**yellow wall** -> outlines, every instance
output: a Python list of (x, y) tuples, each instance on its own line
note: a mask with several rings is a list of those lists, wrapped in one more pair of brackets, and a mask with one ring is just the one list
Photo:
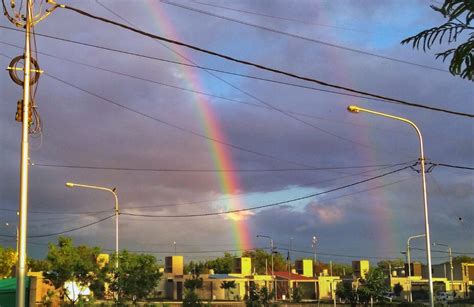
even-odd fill
[(303, 259), (303, 273), (302, 275), (306, 277), (313, 277), (313, 260), (309, 259)]
[(241, 274), (244, 276), (248, 276), (252, 274), (252, 270), (251, 259), (250, 257), (241, 257)]
[(370, 268), (370, 264), (368, 260), (357, 260), (359, 261), (354, 261), (353, 260), (352, 265), (354, 272), (355, 275), (363, 279), (365, 279), (367, 274), (368, 273)]
[[(168, 269), (172, 269), (170, 270), (172, 271), (167, 273), (171, 273), (174, 275), (183, 275), (184, 265), (184, 260), (183, 256), (169, 256), (165, 258), (165, 272), (167, 268)], [(170, 260), (171, 261), (171, 265), (169, 265)]]
[(318, 285), (319, 299), (332, 299), (335, 294), (335, 292), (337, 285), (341, 280), (338, 276), (319, 276), (318, 279)]

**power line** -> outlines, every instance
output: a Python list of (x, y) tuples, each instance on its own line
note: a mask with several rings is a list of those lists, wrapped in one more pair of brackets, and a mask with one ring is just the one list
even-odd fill
[(147, 217), (154, 218), (152, 217), (163, 218), (183, 218), (196, 217), (213, 216), (227, 214), (245, 212), (265, 208), (273, 207), (306, 199), (311, 198), (316, 196), (333, 192), (350, 187), (370, 181), (410, 168), (410, 165), (402, 168), (392, 171), (373, 177), (339, 187), (328, 190), (321, 192), (308, 195), (283, 201), (273, 203), (269, 204), (263, 205), (240, 209), (231, 210), (218, 212), (214, 212), (198, 214), (178, 215), (161, 215), (139, 214), (129, 213), (125, 212), (121, 212), (121, 215), (130, 216), (143, 217)]
[(366, 51), (326, 42), (324, 41), (311, 38), (270, 28), (263, 26), (228, 17), (206, 11), (169, 1), (161, 0), (161, 2), (170, 5), (203, 14), (211, 16), (229, 21), (248, 26), (271, 32), (290, 37), (299, 39), (318, 44), (347, 51), (378, 58), (391, 61), (433, 70), (444, 72), (450, 72), (447, 70), (438, 68), (408, 61), (378, 54)]
[(474, 170), (474, 167), (472, 167), (456, 165), (441, 163), (428, 163), (435, 166), (441, 166), (451, 168), (467, 170)]
[[(219, 199), (204, 200), (192, 202), (180, 203), (173, 203), (158, 205), (135, 206), (130, 208), (125, 208), (131, 210), (135, 209), (152, 208), (157, 208), (175, 206), (193, 205), (195, 204), (210, 203), (232, 199), (239, 196), (230, 196), (232, 197), (217, 198)], [(379, 171), (387, 169), (392, 167), (384, 167), (378, 169), (366, 171), (354, 174), (341, 176), (342, 177), (333, 178), (325, 180), (322, 180), (315, 182), (314, 181), (301, 184), (299, 185), (302, 186), (315, 185), (345, 178), (357, 176), (363, 176), (368, 173), (374, 172), (375, 171)], [(245, 193), (243, 192), (231, 194), (234, 195), (239, 195)], [(415, 161), (410, 161), (405, 164), (413, 163)]]
[[(450, 253), (460, 255), (474, 255), (474, 253), (466, 252), (457, 252), (453, 251)], [(440, 253), (444, 253), (448, 254), (450, 252), (446, 250), (432, 250), (430, 251)], [(410, 249), (422, 251), (426, 251), (425, 250), (424, 248), (420, 248), (410, 247)]]
[(272, 155), (259, 152), (226, 142), (208, 136), (188, 129), (147, 114), (116, 102), (104, 97), (82, 88), (67, 81), (63, 80), (48, 73), (43, 73), (47, 76), (59, 82), (70, 86), (78, 90), (88, 94), (101, 100), (118, 107), (150, 119), (157, 122), (189, 134), (215, 142), (235, 149), (274, 160), (301, 166), (306, 167), (311, 167), (301, 163), (290, 161), (276, 157)]
[(351, 28), (331, 25), (324, 24), (311, 22), (309, 21), (305, 21), (297, 19), (284, 17), (261, 13), (245, 10), (233, 8), (225, 6), (207, 3), (202, 2), (193, 0), (193, 2), (203, 5), (212, 7), (217, 8), (225, 9), (226, 10), (238, 12), (275, 19), (280, 20), (295, 22), (314, 26), (331, 28), (336, 29), (356, 32), (368, 34), (372, 34), (387, 35), (384, 33), (378, 33)]
[[(318, 199), (318, 203), (323, 203), (329, 201), (338, 199), (358, 194), (382, 188), (393, 185), (412, 179), (414, 177), (410, 177), (408, 178), (404, 178), (404, 179), (389, 183), (362, 190), (346, 194), (335, 197), (319, 200)], [(140, 207), (126, 208), (127, 209), (134, 209), (154, 207), (154, 208), (159, 207), (164, 207), (185, 205), (196, 204), (196, 202), (192, 203), (181, 203), (165, 205), (147, 206)], [(200, 203), (209, 203), (214, 201), (204, 201)], [(227, 200), (225, 199), (219, 199), (215, 201), (222, 200)]]
[[(68, 212), (60, 211), (62, 212), (56, 211), (42, 211), (33, 210), (28, 212), (28, 213), (39, 214), (49, 214), (68, 215), (91, 215), (109, 212), (111, 211), (92, 211), (72, 212)], [(0, 208), (0, 211), (11, 212), (15, 212), (15, 213), (19, 210), (15, 209)]]
[(142, 35), (191, 49), (200, 52), (225, 59), (234, 62), (272, 72), (278, 74), (297, 79), (329, 87), (340, 89), (354, 93), (365, 95), (410, 106), (422, 108), (434, 111), (442, 112), (450, 114), (474, 118), (474, 114), (471, 114), (433, 107), (410, 102), (381, 95), (350, 88), (303, 76), (255, 63), (248, 61), (242, 60), (220, 53), (195, 46), (146, 32), (102, 17), (96, 16), (81, 10), (63, 4), (57, 7), (69, 10), (90, 18), (108, 23)]
[[(208, 93), (153, 80), (101, 67), (94, 65), (87, 64), (83, 62), (73, 60), (43, 52), (38, 51), (39, 54), (64, 61), (90, 68), (130, 78), (155, 84), (166, 87), (223, 100), (230, 101), (236, 103), (243, 104), (268, 110), (275, 110), (267, 106), (239, 100), (219, 95)], [(387, 101), (380, 99), (329, 90), (307, 86), (265, 78), (249, 75), (236, 73), (213, 68), (179, 62), (152, 57), (153, 60), (200, 69), (206, 72), (212, 71), (235, 76), (288, 86), (317, 91), (338, 95), (382, 102), (387, 102)], [(289, 110), (283, 110), (284, 112), (296, 115), (324, 121), (337, 122), (355, 126), (368, 126), (332, 119), (296, 112)], [(0, 43), (17, 48), (22, 49), (24, 47), (2, 41)], [(141, 54), (133, 54), (133, 56), (149, 58)], [(108, 50), (119, 53), (124, 53), (120, 50), (119, 49)], [(99, 45), (87, 46), (90, 47), (101, 49)], [(219, 78), (219, 80), (226, 82), (224, 79)], [(9, 56), (2, 54), (5, 57), (10, 58)], [(73, 42), (79, 44), (79, 42)]]
[[(267, 158), (277, 161), (283, 162), (304, 167), (312, 167), (305, 164), (284, 159), (268, 154), (259, 152), (236, 145), (217, 139), (208, 136), (194, 131), (163, 120), (134, 109), (89, 91), (67, 81), (63, 80), (48, 73), (43, 73), (47, 76), (57, 81), (70, 86), (76, 89), (86, 93), (101, 100), (131, 112), (142, 116), (165, 125), (189, 134), (215, 142), (238, 150), (250, 153)], [(331, 172), (341, 173), (335, 170), (327, 170)]]
[[(27, 237), (29, 238), (39, 238), (53, 236), (59, 235), (79, 230), (89, 227), (109, 219), (115, 216), (116, 215), (111, 215), (109, 216), (101, 219), (91, 223), (85, 225), (70, 229), (59, 232), (54, 233), (35, 235), (31, 235)], [(0, 237), (14, 238), (17, 236), (5, 235), (0, 234)]]
[[(299, 88), (345, 96), (389, 103), (398, 103), (377, 98), (346, 93), (328, 90), (287, 82), (250, 75), (242, 74), (228, 71), (199, 65), (185, 63), (176, 61), (142, 54), (114, 48), (81, 42), (44, 34), (36, 33), (36, 35), (47, 38), (84, 46), (123, 54), (172, 64), (196, 68), (206, 71), (210, 71), (246, 78), (278, 84)], [(71, 62), (77, 64), (99, 69), (105, 71), (131, 77), (133, 78), (140, 79), (140, 77), (137, 77), (91, 65), (67, 59), (46, 53), (37, 51), (40, 54), (57, 58), (62, 60)], [(179, 88), (187, 91), (191, 91), (196, 93), (214, 97), (214, 95), (204, 93), (184, 88)], [(22, 30), (6, 27), (0, 25), (0, 28), (4, 28), (10, 30), (22, 32)], [(4, 42), (0, 42), (1, 43), (19, 48), (18, 46)], [(158, 84), (158, 82), (142, 78), (145, 81), (156, 83)], [(230, 99), (217, 96), (216, 98), (228, 100)], [(173, 87), (172, 85), (162, 84), (161, 85)], [(253, 105), (264, 108), (265, 106)], [(10, 58), (9, 56), (5, 55), (5, 57)], [(295, 114), (299, 116), (303, 114)], [(233, 101), (238, 102), (238, 100), (234, 100)], [(291, 111), (287, 111), (286, 112), (291, 113)]]
[[(212, 71), (247, 78), (284, 85), (311, 90), (358, 98), (363, 99), (383, 102), (388, 103), (393, 103), (407, 106), (423, 108), (435, 111), (443, 112), (461, 116), (474, 117), (473, 114), (459, 112), (417, 104), (381, 96), (373, 95), (369, 93), (363, 94), (368, 96), (362, 96), (323, 89), (276, 80), (243, 74), (231, 72), (223, 70), (185, 63), (146, 55), (113, 48), (76, 41), (45, 34), (36, 33), (37, 36), (48, 38), (75, 44), (124, 54), (168, 63), (202, 69), (206, 71)], [(346, 88), (320, 81), (322, 86), (333, 87), (345, 90)], [(8, 27), (0, 25), (0, 28), (2, 28), (14, 31), (23, 32), (22, 30)]]
[[(321, 132), (332, 136), (344, 141), (366, 148), (372, 148), (365, 144), (358, 142), (346, 137), (339, 135), (308, 122), (282, 110), (267, 102), (246, 91), (245, 91), (221, 78), (213, 73), (206, 71), (210, 75), (225, 83), (238, 90), (248, 96), (265, 105), (273, 110), (278, 112), (286, 116), (303, 124)], [(181, 54), (160, 42), (161, 45), (165, 47), (169, 50), (195, 65), (197, 64), (190, 59)], [(119, 15), (114, 12), (103, 5), (97, 0), (96, 1), (97, 3), (123, 20), (130, 25), (138, 29), (137, 27), (127, 21)]]
[(117, 167), (110, 167), (86, 165), (55, 164), (40, 163), (34, 162), (31, 166), (36, 166), (50, 168), (86, 169), (95, 170), (131, 171), (146, 172), (175, 172), (198, 173), (217, 173), (234, 172), (247, 173), (270, 172), (288, 172), (311, 171), (341, 170), (351, 169), (372, 168), (390, 166), (389, 167), (407, 164), (407, 162), (402, 163), (390, 164), (366, 165), (356, 166), (324, 167), (294, 168), (270, 169), (186, 169), (164, 168), (139, 168)]

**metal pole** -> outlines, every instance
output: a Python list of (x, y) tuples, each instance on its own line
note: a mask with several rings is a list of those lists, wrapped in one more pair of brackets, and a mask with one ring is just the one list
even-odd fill
[(430, 306), (434, 307), (434, 297), (433, 280), (432, 274), (431, 251), (430, 235), (429, 226), (428, 206), (427, 193), (426, 182), (425, 165), (425, 161), (423, 145), (423, 141), (421, 133), (418, 128), (415, 124), (410, 122), (417, 132), (420, 142), (420, 155), (421, 167), (422, 181), (423, 191), (424, 211), (425, 225), (426, 245), (426, 249), (428, 268), (429, 285), (430, 295)]
[(450, 268), (451, 286), (451, 290), (454, 297), (454, 286), (453, 265), (452, 252), (451, 247), (448, 247), (449, 254)]
[(16, 307), (24, 307), (26, 300), (25, 284), (26, 274), (26, 264), (27, 252), (26, 248), (27, 232), (28, 189), (28, 180), (29, 174), (28, 170), (29, 148), (29, 124), (30, 78), (31, 69), (30, 65), (31, 61), (30, 48), (30, 37), (32, 17), (32, 0), (27, 0), (26, 5), (26, 9), (25, 40), (23, 93), (22, 124), (21, 159), (20, 172), (20, 185), (19, 232), (18, 252), (17, 275)]
[(409, 290), (409, 302), (412, 302), (413, 298), (412, 299), (412, 294), (411, 271), (411, 265), (410, 261), (411, 261), (410, 255), (411, 257), (410, 250), (410, 240), (416, 238), (423, 237), (426, 235), (424, 234), (420, 234), (422, 235), (417, 235), (409, 237), (407, 241), (407, 254), (408, 272)]
[(350, 106), (347, 108), (349, 112), (358, 113), (362, 111), (365, 112), (401, 121), (407, 123), (413, 127), (416, 131), (419, 139), (420, 149), (420, 158), (422, 183), (423, 197), (424, 218), (426, 241), (426, 254), (428, 270), (429, 294), (430, 302), (430, 306), (434, 307), (434, 298), (433, 283), (432, 272), (431, 253), (430, 232), (429, 227), (428, 204), (426, 183), (425, 164), (424, 148), (423, 143), (423, 139), (420, 131), (418, 127), (411, 121), (407, 119), (371, 110), (362, 108), (355, 106)]
[[(116, 193), (116, 188), (111, 188), (113, 189), (98, 186), (88, 185), (76, 183), (67, 182), (65, 187), (71, 187), (69, 188), (77, 187), (106, 191), (112, 193), (114, 197), (115, 203), (114, 209), (115, 217), (115, 246), (116, 244), (115, 253), (115, 268), (118, 269), (119, 267), (119, 213), (120, 215), (119, 208), (119, 204), (118, 197)], [(115, 293), (116, 300), (118, 300), (119, 296), (118, 292)]]
[(292, 242), (293, 238), (291, 236), (290, 239), (290, 243), (288, 253), (288, 275), (289, 273), (288, 282), (288, 299), (290, 299), (291, 295), (291, 261), (290, 252), (292, 248)]
[(115, 219), (116, 225), (115, 229), (116, 233), (116, 257), (115, 268), (118, 269), (119, 265), (119, 209), (118, 198), (115, 192), (115, 187), (112, 191), (115, 198)]
[(271, 260), (272, 272), (272, 276), (273, 284), (275, 293), (274, 302), (277, 298), (277, 291), (275, 279), (274, 270), (274, 259), (273, 255), (274, 251), (274, 243), (272, 238), (270, 238), (271, 242)]

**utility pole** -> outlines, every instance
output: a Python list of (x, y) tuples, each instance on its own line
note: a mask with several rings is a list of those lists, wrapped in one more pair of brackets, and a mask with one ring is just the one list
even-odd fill
[[(433, 243), (434, 246), (438, 245), (439, 246), (443, 246), (448, 248), (449, 257), (450, 269), (450, 275), (451, 287), (451, 291), (453, 294), (453, 296), (455, 292), (454, 289), (454, 282), (453, 265), (452, 250), (450, 246), (448, 244), (438, 243), (437, 242)], [(445, 276), (446, 274), (446, 269), (445, 271)]]
[(407, 263), (408, 267), (408, 271), (409, 291), (409, 302), (411, 302), (413, 301), (412, 294), (412, 289), (411, 276), (412, 274), (411, 269), (410, 242), (411, 240), (416, 238), (425, 237), (425, 234), (419, 234), (421, 235), (417, 235), (409, 237), (407, 241), (406, 249)]
[[(30, 126), (33, 122), (33, 104), (31, 92), (31, 86), (37, 82), (41, 72), (36, 61), (31, 55), (31, 46), (30, 42), (32, 30), (35, 24), (44, 19), (58, 7), (54, 6), (44, 12), (33, 12), (33, 0), (26, 0), (25, 5), (15, 6), (15, 1), (11, 0), (9, 6), (2, 0), (4, 14), (8, 20), (18, 28), (24, 29), (25, 35), (25, 43), (24, 54), (16, 57), (12, 60), (8, 68), (10, 76), (15, 83), (23, 87), (23, 100), (19, 101), (17, 105), (16, 121), (22, 121), (21, 147), (20, 172), (19, 218), (18, 241), (18, 249), (17, 270), (16, 274), (17, 280), (16, 307), (24, 307), (26, 302), (26, 293), (25, 289), (26, 281), (26, 264), (27, 252), (26, 248), (27, 232), (28, 194), (29, 170), (29, 134), (32, 133)], [(23, 70), (23, 79), (21, 80), (16, 73)], [(37, 118), (35, 119), (38, 130), (40, 124)], [(19, 66), (20, 61), (24, 61), (23, 68)], [(32, 70), (32, 63), (34, 67)]]

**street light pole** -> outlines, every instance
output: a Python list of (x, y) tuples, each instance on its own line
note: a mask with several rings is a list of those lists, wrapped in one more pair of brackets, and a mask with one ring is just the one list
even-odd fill
[(268, 238), (270, 240), (271, 246), (271, 259), (272, 275), (273, 287), (275, 292), (275, 296), (274, 300), (276, 299), (277, 295), (277, 290), (275, 281), (274, 268), (274, 259), (273, 255), (274, 251), (274, 244), (273, 240), (270, 236), (262, 235), (257, 235), (256, 237)]
[(419, 158), (421, 166), (422, 187), (424, 208), (424, 222), (425, 226), (426, 246), (426, 254), (428, 269), (429, 288), (430, 294), (429, 296), (430, 300), (430, 306), (434, 307), (434, 296), (432, 274), (431, 253), (430, 232), (429, 228), (428, 205), (426, 183), (424, 150), (423, 143), (423, 139), (420, 131), (418, 127), (411, 121), (407, 119), (371, 110), (362, 108), (355, 106), (348, 106), (347, 111), (354, 113), (364, 112), (376, 115), (393, 119), (407, 123), (413, 127), (416, 131), (419, 139), (420, 147), (420, 158)]
[(434, 246), (438, 245), (439, 246), (443, 246), (448, 247), (449, 258), (450, 266), (450, 270), (451, 288), (451, 293), (452, 291), (454, 296), (454, 284), (453, 279), (454, 281), (453, 270), (453, 265), (452, 250), (450, 246), (446, 244), (438, 243), (433, 243)]
[[(88, 185), (68, 182), (65, 185), (70, 188), (78, 187), (91, 189), (105, 191), (112, 193), (114, 197), (115, 203), (114, 209), (115, 215), (115, 252), (116, 256), (115, 263), (115, 268), (118, 269), (119, 267), (119, 230), (118, 226), (119, 222), (119, 207), (118, 198), (116, 192), (116, 188), (111, 188), (113, 189), (98, 186)], [(117, 293), (117, 300), (118, 298), (118, 291)]]
[(411, 262), (410, 253), (410, 240), (415, 238), (424, 237), (425, 237), (425, 234), (420, 234), (422, 235), (417, 235), (409, 237), (407, 241), (407, 249), (406, 253), (407, 257), (408, 271), (409, 289), (409, 302), (412, 302), (412, 292), (411, 273), (411, 265), (410, 260)]
[[(19, 232), (18, 225), (16, 225), (16, 255), (18, 255), (18, 238)], [(10, 223), (6, 222), (5, 225), (6, 227), (10, 227), (11, 226)]]
[[(317, 240), (316, 236), (313, 236), (312, 239), (313, 254), (314, 262), (314, 266), (312, 267), (316, 267), (317, 258), (316, 253), (316, 248)], [(316, 272), (313, 272), (313, 274), (314, 276)]]

